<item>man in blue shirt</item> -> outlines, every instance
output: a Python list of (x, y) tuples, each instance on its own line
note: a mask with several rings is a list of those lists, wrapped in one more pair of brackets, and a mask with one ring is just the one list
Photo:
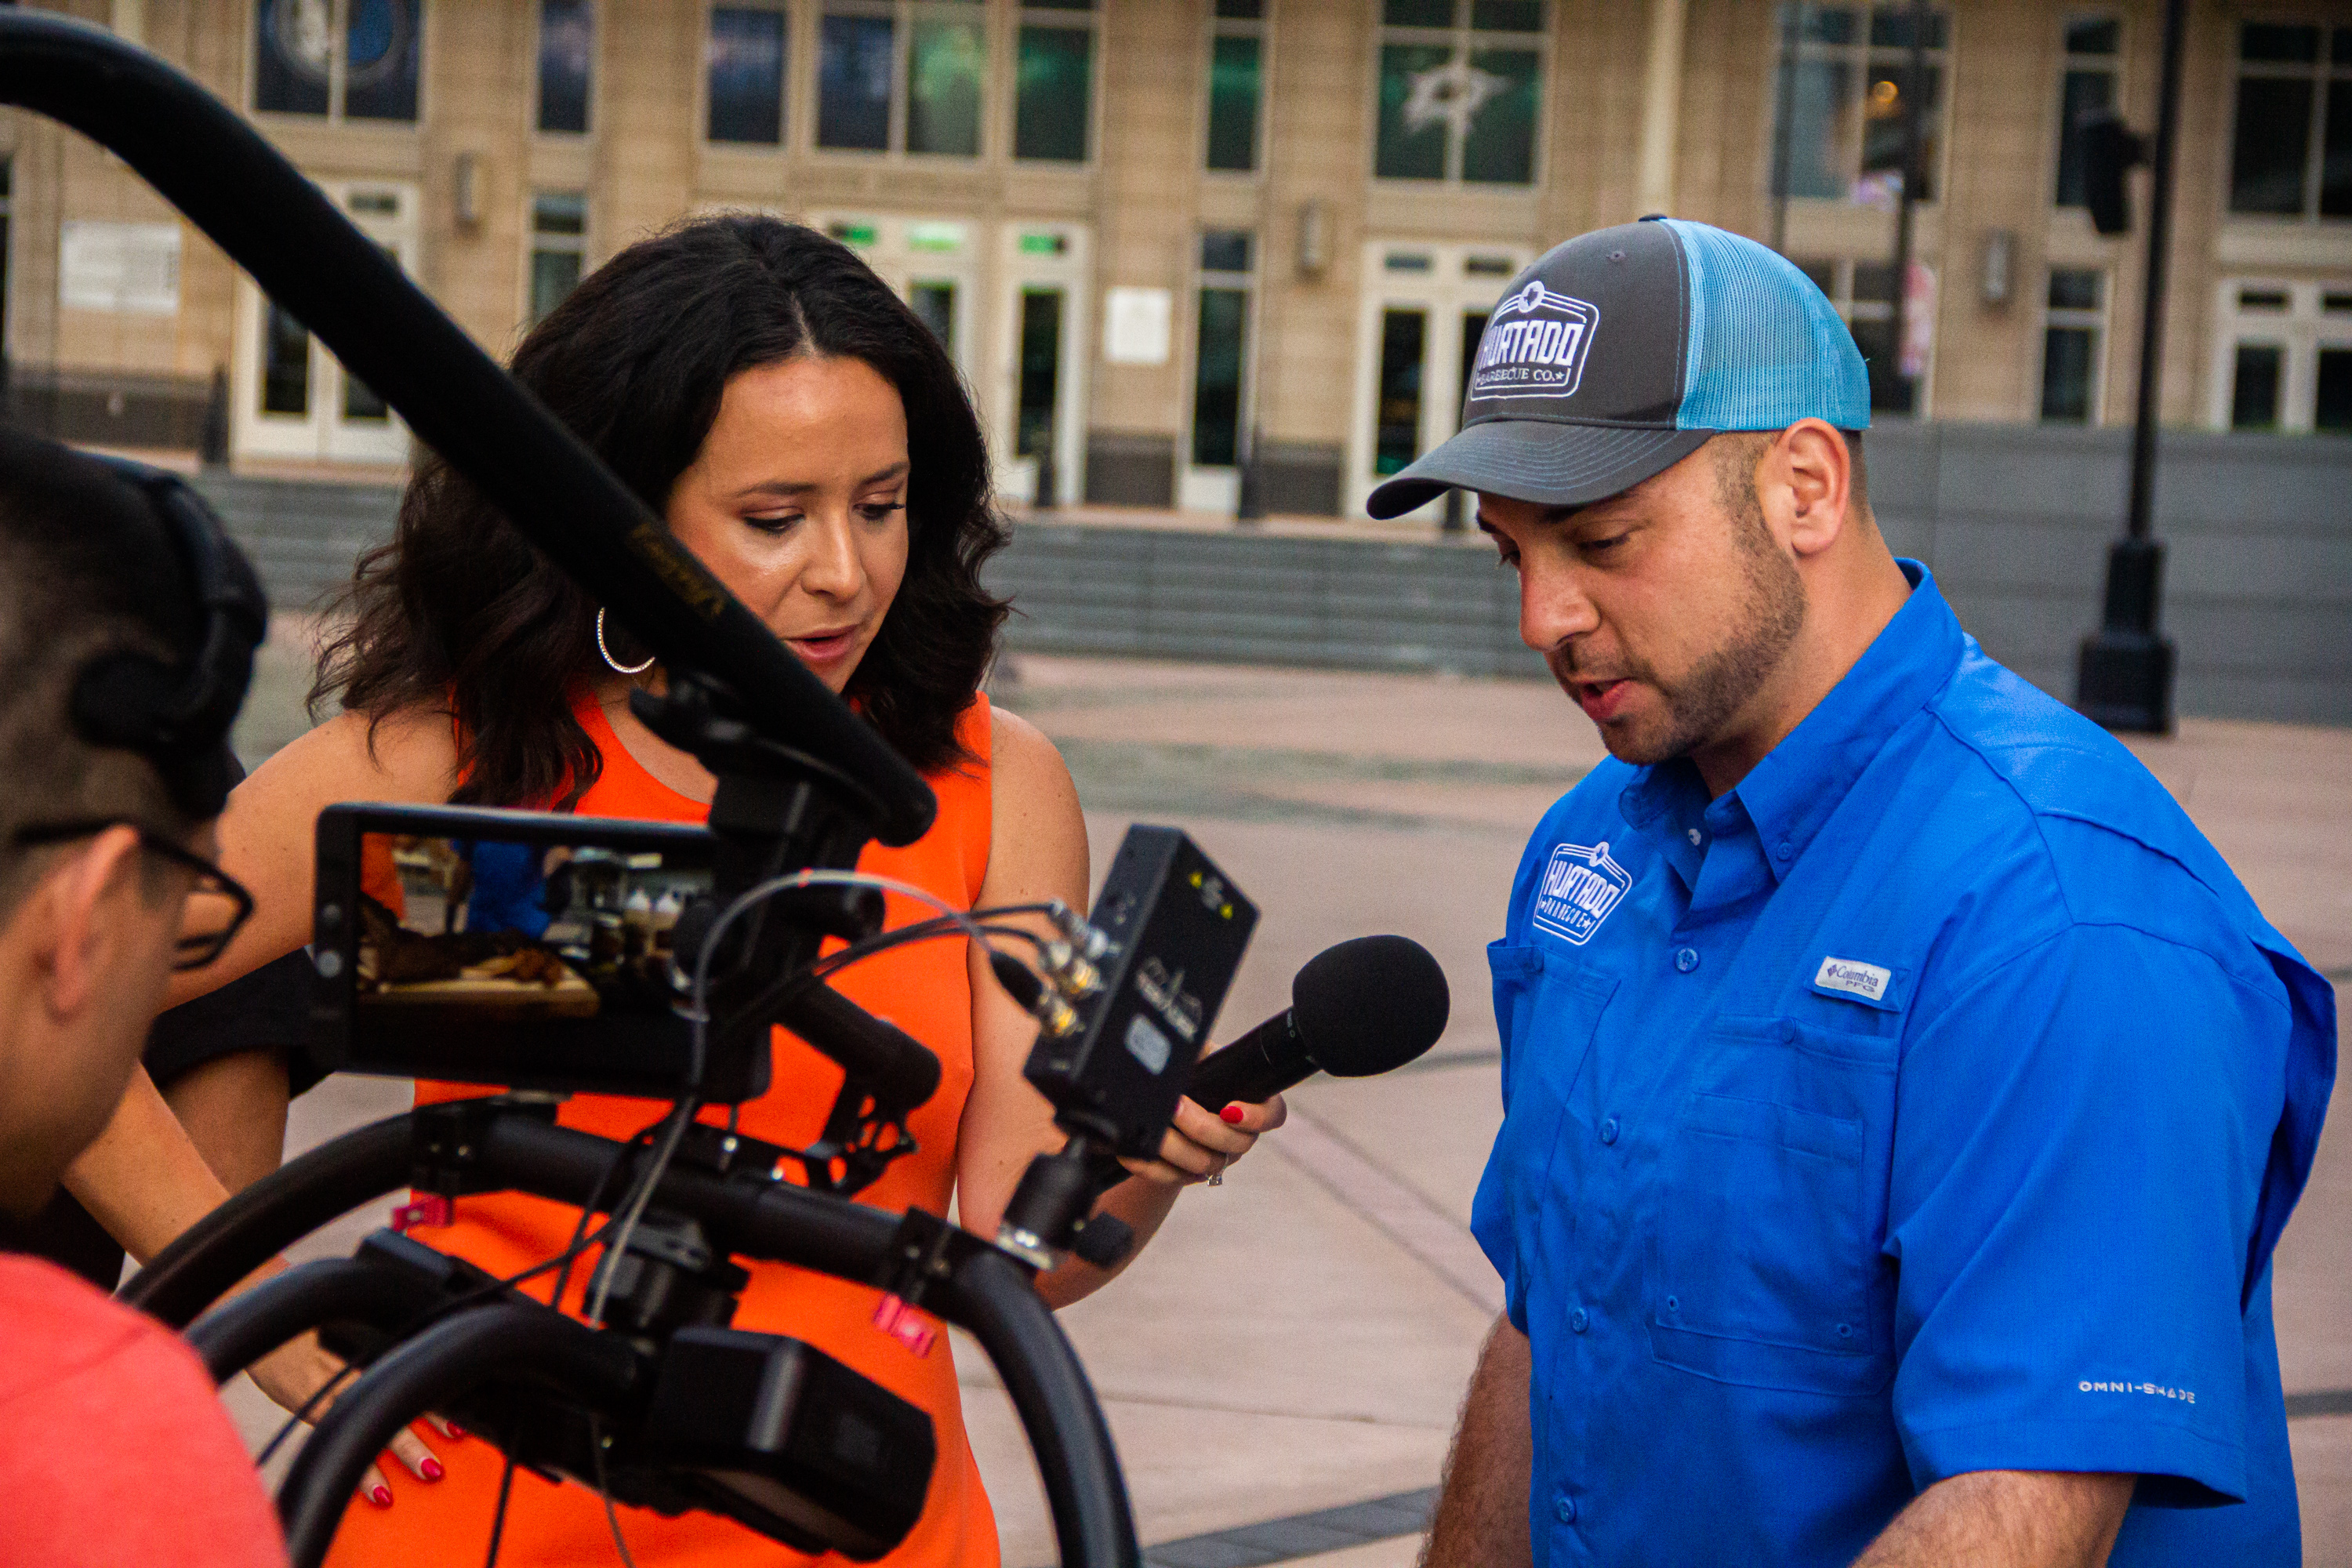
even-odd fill
[(2158, 784), (2113, 739), (1983, 657), (1918, 563), (1894, 559), (1870, 516), (1859, 453), (1868, 384), (1850, 336), (1814, 286), (1769, 249), (1702, 225), (1659, 219), (1590, 234), (1546, 255), (1504, 297), (1475, 362), (1463, 432), (1373, 494), (1375, 515), (1401, 512), (1454, 485), (1478, 492), (1480, 523), (1521, 578), (1521, 628), (1612, 752), (1540, 825), (1520, 865), (1494, 965), (1506, 1113), (1473, 1219), (1507, 1294), (1465, 1405), (1428, 1563), (2294, 1564), (2301, 1548), (2270, 1303), (2270, 1253), (2307, 1175), (2335, 1068), (2334, 1000)]

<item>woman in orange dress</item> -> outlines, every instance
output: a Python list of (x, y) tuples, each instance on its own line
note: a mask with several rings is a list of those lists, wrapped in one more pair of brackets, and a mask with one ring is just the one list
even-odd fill
[[(689, 222), (627, 249), (586, 280), (518, 349), (513, 371), (663, 516), (677, 537), (931, 782), (941, 806), (932, 831), (901, 850), (871, 846), (859, 863), (964, 909), (1087, 897), (1084, 821), (1066, 769), (1047, 740), (979, 692), (1004, 609), (979, 586), (978, 567), (1005, 537), (990, 500), (986, 446), (957, 372), (928, 329), (846, 248), (814, 232), (764, 217), (731, 216)], [(715, 781), (634, 718), (627, 694), (662, 678), (625, 636), (444, 465), (428, 460), (408, 489), (395, 542), (364, 559), (350, 596), (356, 616), (324, 664), (321, 685), (346, 710), (275, 756), (238, 791), (221, 826), (224, 864), (256, 894), (257, 914), (219, 967), (225, 979), (289, 950), (307, 937), (312, 822), (326, 803), (355, 799), (529, 805), (612, 816), (701, 821)], [(860, 1202), (944, 1213), (952, 1194), (965, 1227), (991, 1236), (1027, 1161), (1058, 1143), (1048, 1106), (1020, 1076), (1035, 1027), (963, 941), (902, 946), (840, 973), (839, 989), (908, 1030), (940, 1058), (940, 1089), (909, 1121), (919, 1152), (895, 1163)], [(875, 1291), (777, 1264), (756, 1263), (735, 1323), (803, 1339), (929, 1411), (940, 1448), (925, 1514), (890, 1564), (994, 1563), (996, 1530), (963, 1430), (947, 1338), (919, 1354), (874, 1326)], [(478, 1562), (485, 1552), (504, 1464), (488, 1445), (409, 1435), (344, 1519), (333, 1561), (375, 1568)], [(1161, 1152), (1103, 1200), (1148, 1240), (1183, 1184), (1218, 1173), (1283, 1115), (1279, 1100), (1213, 1117), (1186, 1100)], [(603, 1504), (589, 1489), (515, 1475), (499, 1560), (509, 1566), (617, 1561)], [(458, 1200), (449, 1224), (414, 1234), (502, 1276), (561, 1251), (577, 1214), (541, 1200), (499, 1194)], [(772, 1090), (740, 1110), (745, 1132), (788, 1147), (814, 1142), (843, 1077), (837, 1066), (779, 1030)], [(796, 1563), (802, 1556), (711, 1515), (670, 1520), (621, 1507), (617, 1524), (638, 1564)], [(624, 1139), (659, 1115), (647, 1100), (578, 1095), (561, 1109), (563, 1124)], [(1053, 1305), (1078, 1299), (1108, 1277), (1076, 1259), (1038, 1280)], [(472, 1086), (420, 1084), (420, 1101), (485, 1092)], [(892, 926), (929, 912), (893, 896)], [(564, 1304), (577, 1310), (583, 1268)]]

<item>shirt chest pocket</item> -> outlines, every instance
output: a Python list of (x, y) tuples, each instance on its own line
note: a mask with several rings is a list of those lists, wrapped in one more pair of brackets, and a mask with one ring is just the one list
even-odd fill
[(1892, 1374), (1891, 1271), (1880, 1256), (1895, 1079), (1894, 1041), (1781, 1022), (1719, 1025), (1665, 1135), (1648, 1205), (1645, 1309), (1655, 1359), (1728, 1384), (1862, 1395), (1883, 1390)]

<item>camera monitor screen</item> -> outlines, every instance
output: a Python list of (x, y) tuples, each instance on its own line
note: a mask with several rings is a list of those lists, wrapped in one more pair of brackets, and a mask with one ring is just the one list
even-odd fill
[[(604, 820), (555, 814), (340, 805), (320, 816), (315, 957), (325, 983), (314, 1016), (330, 1068), (506, 1086), (671, 1096), (684, 1087), (690, 1060), (689, 978), (673, 961), (672, 935), (685, 909), (712, 893), (713, 838), (700, 827)], [(709, 1098), (730, 1099), (751, 1086), (709, 1083)]]

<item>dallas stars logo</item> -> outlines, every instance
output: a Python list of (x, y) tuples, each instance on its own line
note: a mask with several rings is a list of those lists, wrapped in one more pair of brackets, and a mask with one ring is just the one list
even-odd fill
[(1405, 132), (1413, 135), (1438, 124), (1449, 125), (1457, 140), (1465, 135), (1470, 120), (1488, 102), (1510, 85), (1507, 79), (1475, 68), (1459, 57), (1446, 64), (1409, 76), (1409, 95), (1402, 111)]

